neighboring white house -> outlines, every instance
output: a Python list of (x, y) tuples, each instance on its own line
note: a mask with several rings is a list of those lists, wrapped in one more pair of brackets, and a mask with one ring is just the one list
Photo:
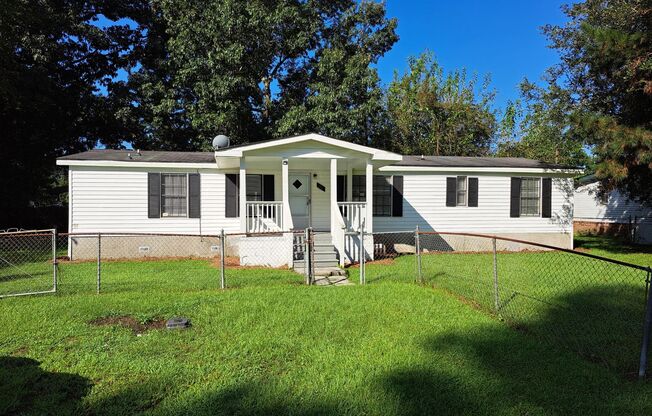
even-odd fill
[(652, 208), (644, 206), (637, 202), (631, 200), (616, 190), (602, 195), (598, 194), (599, 184), (593, 177), (585, 177), (584, 184), (575, 189), (575, 209), (574, 218), (575, 226), (578, 230), (601, 233), (605, 232), (624, 235), (626, 234), (641, 243), (652, 243)]
[[(500, 235), (570, 248), (573, 240), (573, 178), (577, 170), (520, 158), (406, 156), (313, 134), (230, 147), (211, 152), (180, 152), (116, 150), (94, 150), (58, 158), (57, 165), (69, 166), (69, 233), (179, 233), (199, 235), (218, 234), (222, 229), (230, 233), (281, 232), (309, 227), (330, 233), (341, 265), (355, 259), (345, 234), (364, 228), (367, 233), (414, 230), (416, 226), (425, 231), (450, 231)], [(242, 259), (248, 237), (243, 236), (239, 248)], [(248, 263), (267, 262), (250, 256)], [(282, 232), (277, 239), (290, 245)]]

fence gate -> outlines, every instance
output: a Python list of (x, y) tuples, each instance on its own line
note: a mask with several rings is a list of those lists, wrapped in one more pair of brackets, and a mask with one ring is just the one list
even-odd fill
[(48, 230), (37, 230), (0, 233), (0, 298), (15, 296), (49, 293), (56, 292), (57, 281), (56, 270), (56, 232), (53, 228)]

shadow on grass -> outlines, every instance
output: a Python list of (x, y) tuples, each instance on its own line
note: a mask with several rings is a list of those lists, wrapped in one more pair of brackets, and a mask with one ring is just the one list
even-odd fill
[[(515, 297), (509, 313), (518, 318), (508, 322), (511, 326), (484, 325), (467, 332), (455, 331), (425, 338), (422, 347), (432, 364), (426, 371), (422, 364), (411, 367), (393, 369), (380, 379), (380, 385), (400, 399), (400, 414), (615, 414), (652, 415), (652, 382), (635, 382), (641, 341), (644, 310), (640, 291), (628, 292), (629, 297), (624, 297), (622, 292), (603, 287), (581, 290), (559, 297), (552, 303), (539, 304), (537, 299)], [(441, 359), (455, 363), (460, 372), (442, 373), (437, 364)], [(528, 315), (522, 311), (531, 311), (538, 307), (536, 313)], [(555, 305), (574, 305), (573, 309)]]
[(606, 251), (607, 253), (620, 254), (652, 254), (652, 246), (648, 245), (635, 244), (620, 238), (602, 235), (598, 236), (594, 235), (577, 235), (574, 239), (574, 247), (577, 249), (591, 250), (596, 249)]
[(435, 364), (441, 356), (456, 357), (461, 371), (445, 378), (435, 367), (428, 371), (408, 368), (388, 372), (381, 381), (382, 386), (389, 392), (399, 397), (400, 402), (398, 414), (412, 415), (431, 414), (528, 414), (620, 414), (639, 415), (650, 414), (652, 403), (648, 398), (650, 390), (645, 384), (626, 383), (606, 370), (593, 368), (591, 364), (573, 359), (571, 354), (552, 349), (537, 347), (535, 342), (523, 341), (523, 337), (492, 326), (488, 326), (468, 334), (455, 333), (429, 338), (423, 344), (423, 348)]
[(0, 414), (19, 415), (57, 415), (78, 414), (81, 399), (88, 394), (91, 388), (90, 380), (75, 374), (50, 372), (42, 370), (38, 361), (29, 358), (4, 356), (0, 358)]
[(218, 415), (279, 415), (290, 414), (299, 416), (318, 415), (329, 415), (343, 413), (338, 408), (342, 403), (324, 403), (313, 398), (308, 398), (301, 400), (292, 399), (281, 393), (270, 395), (269, 384), (274, 384), (274, 380), (248, 380), (237, 385), (225, 387), (215, 391), (210, 391), (200, 396), (184, 397), (161, 403), (165, 397), (165, 392), (161, 391), (156, 383), (151, 385), (134, 386), (115, 395), (97, 402), (87, 411), (91, 414), (104, 415), (119, 415), (129, 413), (153, 412), (157, 414), (209, 416)]

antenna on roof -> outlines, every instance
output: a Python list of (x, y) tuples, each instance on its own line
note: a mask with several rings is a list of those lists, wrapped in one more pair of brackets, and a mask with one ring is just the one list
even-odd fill
[(213, 150), (217, 150), (231, 146), (230, 145), (230, 140), (227, 136), (223, 135), (219, 135), (215, 136), (212, 142)]

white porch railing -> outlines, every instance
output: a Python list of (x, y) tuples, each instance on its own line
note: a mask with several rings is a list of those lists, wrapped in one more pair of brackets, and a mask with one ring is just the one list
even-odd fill
[(366, 217), (366, 202), (337, 202), (338, 208), (342, 216), (347, 233), (354, 231), (359, 232)]
[(270, 202), (264, 201), (266, 202), (246, 202), (246, 232), (249, 233), (274, 232), (283, 230), (283, 213), (282, 202), (276, 201)]

